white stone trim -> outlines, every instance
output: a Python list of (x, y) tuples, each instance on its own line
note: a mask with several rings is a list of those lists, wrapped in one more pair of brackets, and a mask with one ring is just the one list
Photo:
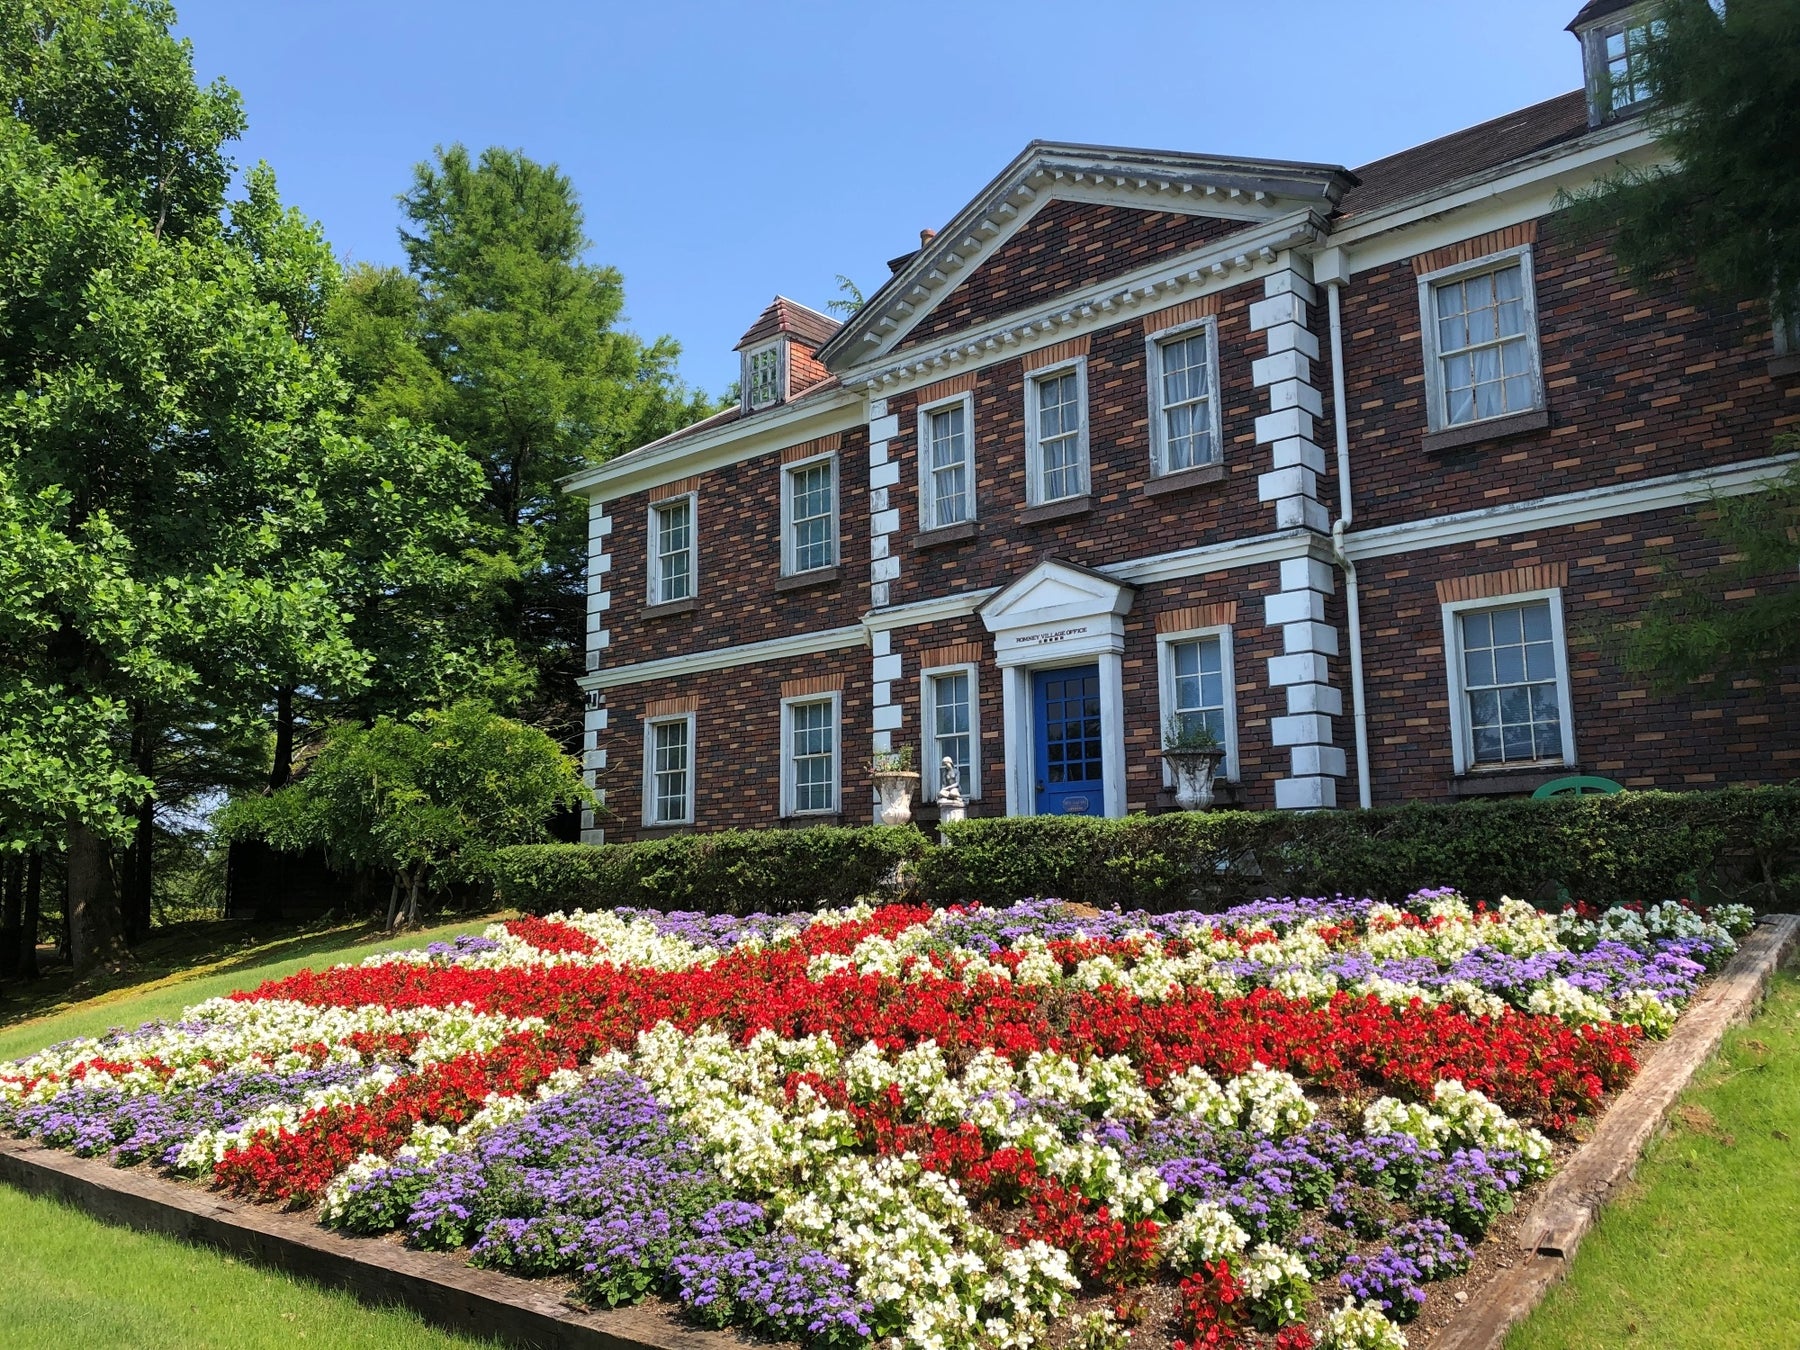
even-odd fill
[(743, 665), (868, 646), (868, 632), (861, 623), (836, 629), (812, 631), (769, 640), (710, 649), (699, 652), (592, 671), (577, 682), (583, 690), (593, 691), (663, 679), (670, 679)]
[[(1567, 655), (1561, 588), (1545, 588), (1440, 604), (1445, 668), (1448, 689), (1454, 772), (1457, 776), (1491, 771), (1473, 768), (1473, 748), (1466, 710), (1464, 661), (1457, 619), (1463, 613), (1502, 608), (1548, 599), (1559, 705), (1562, 761), (1564, 767), (1577, 763), (1573, 720), (1572, 693)], [(1509, 768), (1543, 767), (1542, 760), (1494, 767), (1496, 772)]]

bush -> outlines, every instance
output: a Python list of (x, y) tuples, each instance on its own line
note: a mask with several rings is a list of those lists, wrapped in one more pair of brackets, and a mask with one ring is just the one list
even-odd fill
[(1661, 899), (1698, 892), (1705, 898), (1742, 900), (1767, 910), (1800, 901), (1800, 789), (1776, 787), (1700, 793), (1628, 792), (1611, 796), (1439, 804), (1334, 812), (1218, 812), (1104, 820), (1081, 818), (1004, 818), (967, 821), (950, 829), (954, 847), (931, 850), (917, 869), (921, 896), (933, 903), (1002, 903), (1037, 896), (1126, 909), (1212, 908), (1267, 895), (1357, 894), (1395, 900), (1424, 886), (1453, 886), (1473, 898), (1493, 900), (1504, 894), (1549, 901), (1562, 895), (1599, 902)]
[(924, 856), (930, 845), (916, 829), (870, 826), (716, 832), (622, 845), (541, 845), (500, 849), (489, 862), (498, 901), (531, 913), (630, 906), (670, 911), (689, 910), (720, 914), (793, 911), (848, 905), (863, 897), (896, 897), (901, 867)]

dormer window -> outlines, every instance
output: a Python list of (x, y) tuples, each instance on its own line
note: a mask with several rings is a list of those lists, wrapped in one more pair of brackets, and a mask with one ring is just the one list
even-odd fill
[(754, 411), (771, 407), (782, 400), (785, 390), (783, 343), (778, 342), (746, 352), (744, 386), (749, 409)]
[(1588, 10), (1604, 9), (1610, 11), (1587, 25), (1578, 27), (1586, 67), (1590, 122), (1594, 127), (1641, 110), (1651, 96), (1647, 75), (1647, 49), (1651, 41), (1662, 36), (1667, 27), (1663, 20), (1650, 17), (1647, 6), (1614, 5), (1606, 6), (1589, 5)]

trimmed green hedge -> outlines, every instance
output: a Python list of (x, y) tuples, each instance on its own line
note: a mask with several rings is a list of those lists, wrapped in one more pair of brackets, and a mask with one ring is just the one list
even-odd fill
[(921, 858), (931, 846), (917, 829), (869, 826), (715, 832), (623, 845), (536, 845), (500, 849), (493, 858), (492, 873), (499, 902), (530, 912), (624, 906), (724, 914), (792, 911), (850, 904), (861, 898), (895, 894), (892, 881), (901, 865)]
[(932, 850), (917, 869), (920, 891), (934, 903), (1005, 902), (1036, 896), (1155, 911), (1193, 906), (1210, 908), (1267, 895), (1353, 894), (1394, 900), (1425, 886), (1452, 886), (1474, 899), (1496, 899), (1503, 894), (1548, 901), (1562, 893), (1598, 902), (1657, 900), (1688, 893), (1740, 900), (1767, 910), (1800, 901), (1800, 788), (1756, 788), (1703, 793), (1628, 792), (1609, 796), (1437, 804), (1336, 812), (1219, 812), (1105, 820), (1077, 818), (1005, 818), (968, 821), (951, 828), (952, 847)]
[(1800, 906), (1800, 788), (1760, 788), (1701, 793), (1629, 792), (1611, 796), (1438, 804), (1339, 812), (1211, 812), (1109, 820), (1069, 817), (980, 819), (951, 827), (952, 847), (933, 846), (914, 828), (869, 827), (719, 832), (626, 845), (517, 847), (499, 851), (492, 868), (499, 901), (530, 912), (620, 906), (719, 913), (779, 912), (843, 905), (864, 897), (909, 898), (940, 905), (971, 901), (1000, 904), (1038, 896), (1124, 909), (1214, 908), (1261, 896), (1352, 894), (1395, 900), (1425, 886), (1453, 886), (1475, 900), (1510, 895), (1547, 902), (1563, 894), (1597, 902), (1664, 899), (1684, 894), (1749, 903), (1764, 911)]

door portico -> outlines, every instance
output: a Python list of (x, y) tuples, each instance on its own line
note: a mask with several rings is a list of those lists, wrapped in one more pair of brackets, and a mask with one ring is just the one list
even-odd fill
[(1126, 814), (1122, 664), (1125, 618), (1135, 599), (1135, 588), (1089, 569), (1051, 556), (989, 598), (978, 612), (994, 643), (995, 660), (1001, 674), (1006, 772), (1006, 810), (1009, 815), (1037, 814), (1040, 780), (1049, 785), (1048, 765), (1038, 763), (1042, 733), (1033, 682), (1035, 673), (1092, 665), (1098, 672), (1102, 786), (1099, 803), (1086, 802), (1083, 812), (1117, 818)]

